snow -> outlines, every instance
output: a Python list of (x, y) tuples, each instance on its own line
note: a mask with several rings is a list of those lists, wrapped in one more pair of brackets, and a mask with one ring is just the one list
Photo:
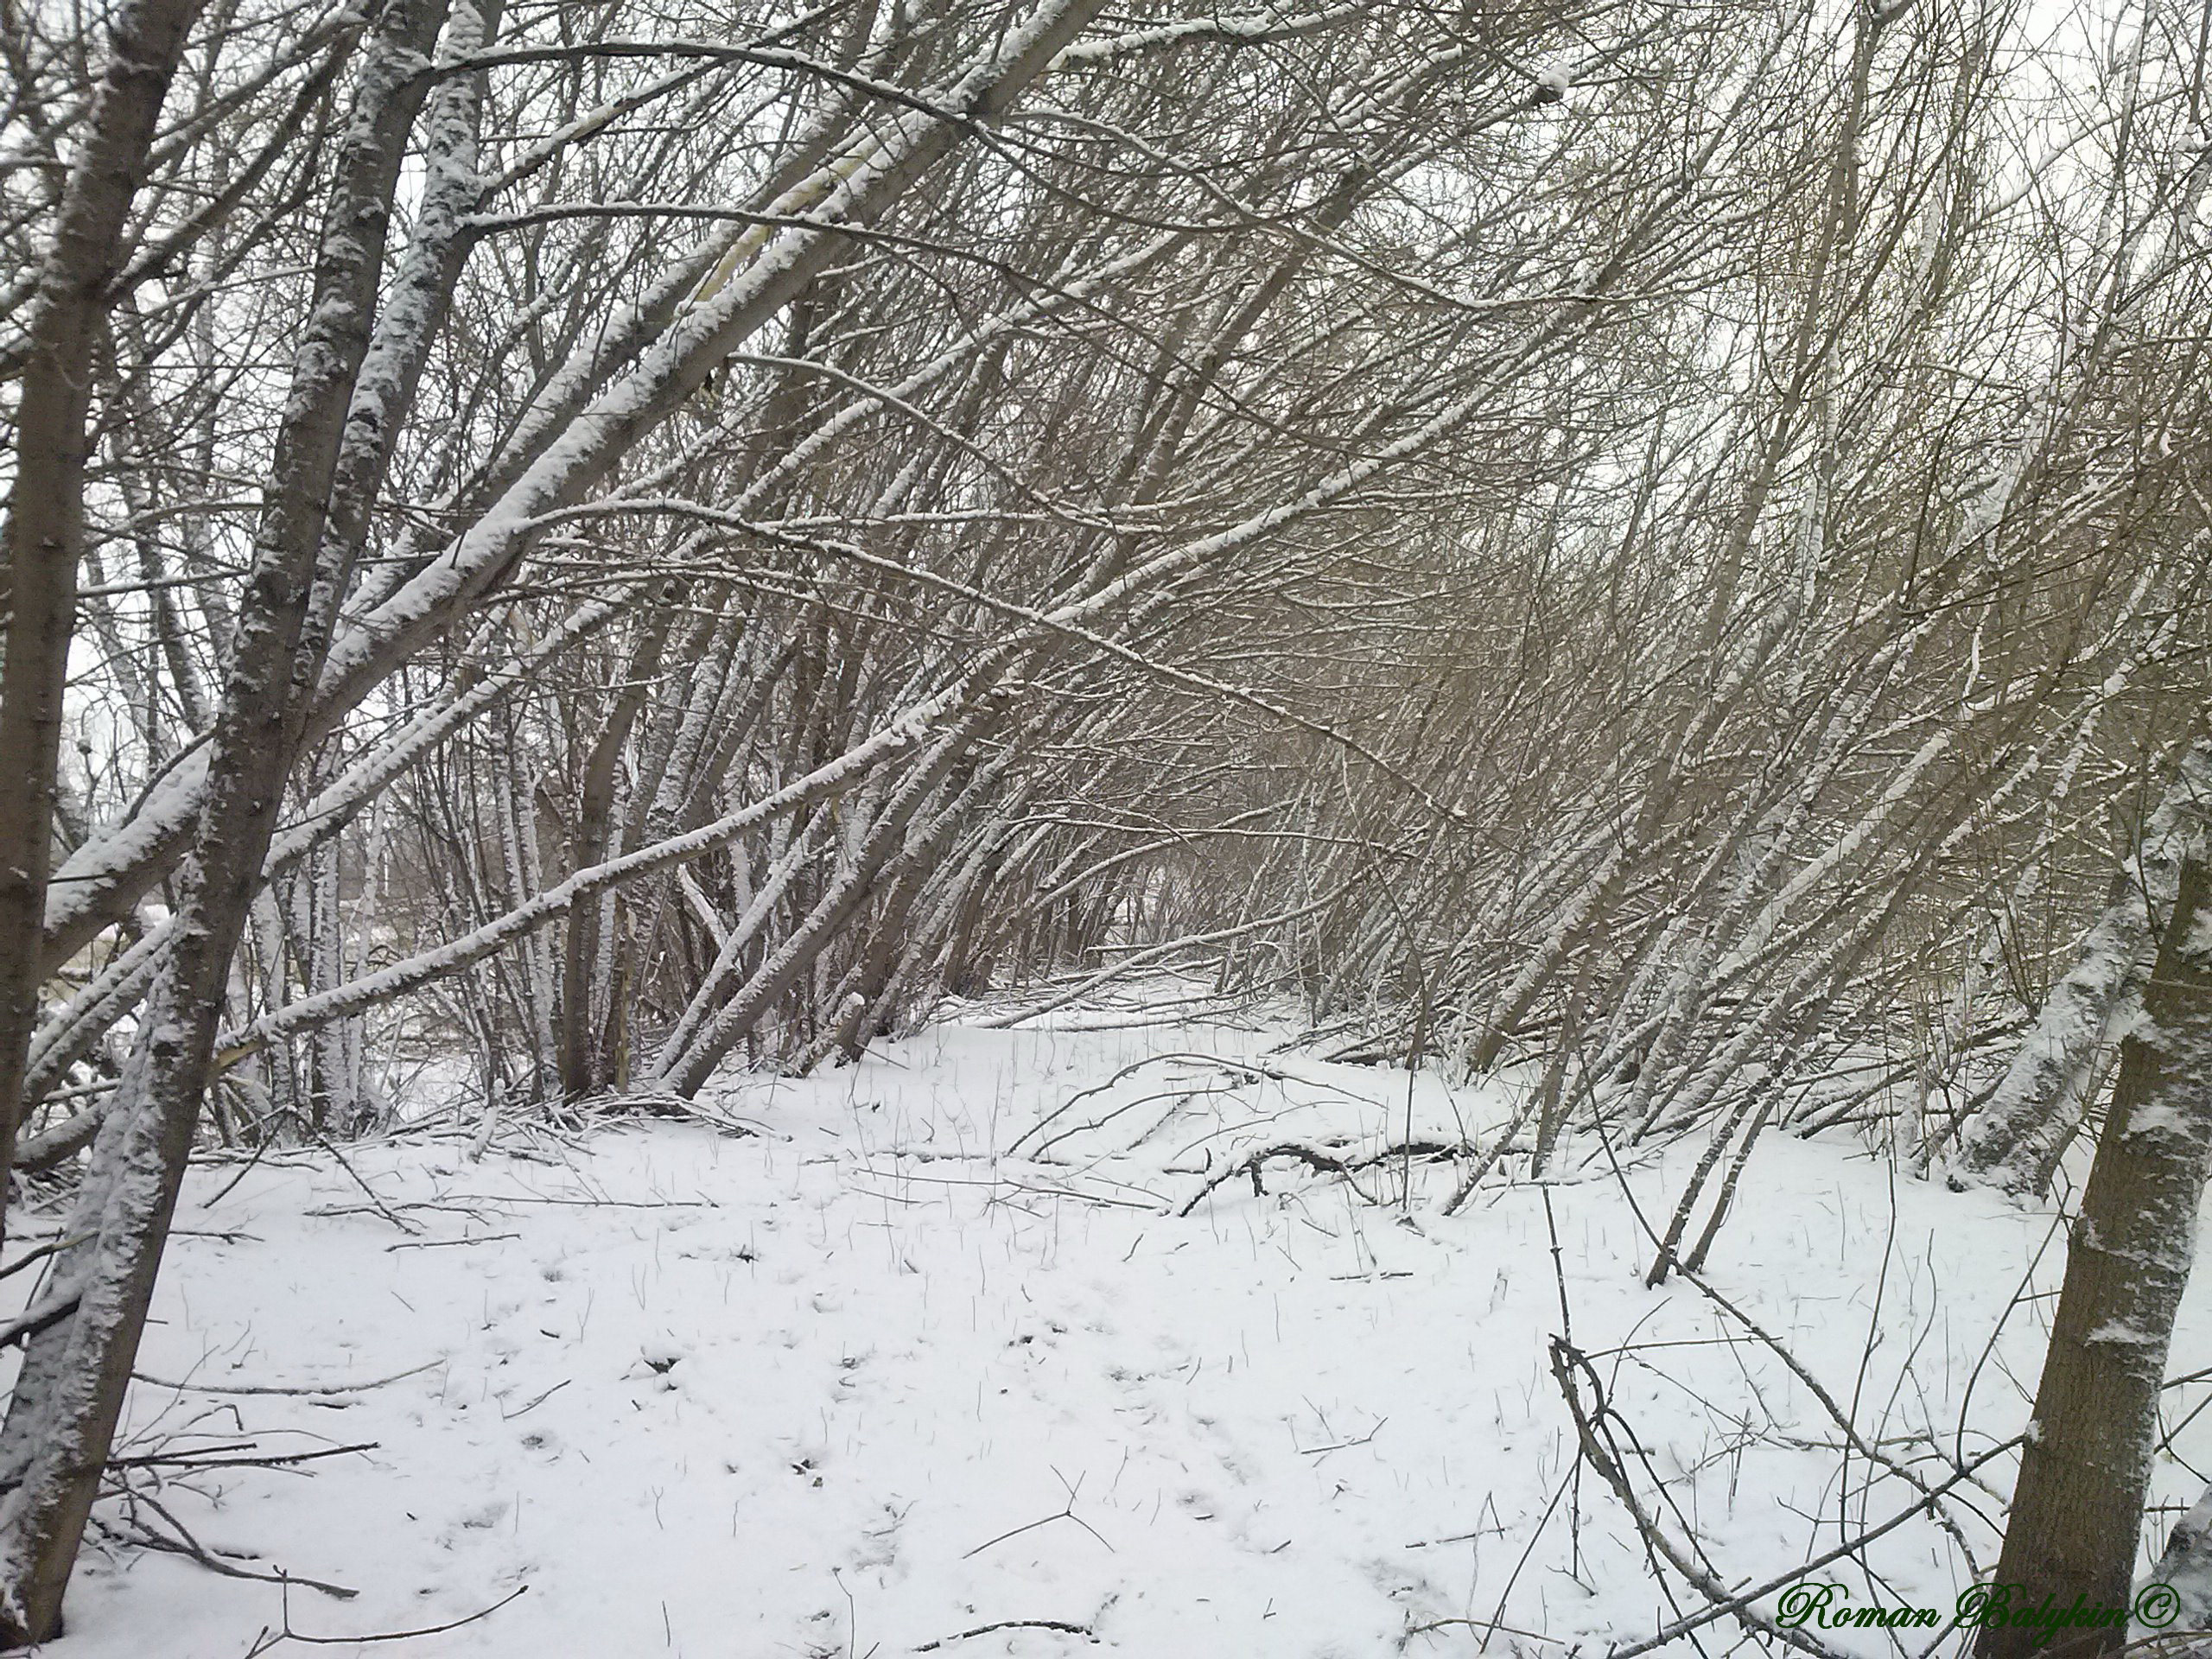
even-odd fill
[[(1643, 1163), (1618, 1185), (1599, 1147), (1570, 1144), (1563, 1183), (1492, 1188), (1447, 1220), (1452, 1167), (1383, 1160), (1346, 1184), (1280, 1160), (1174, 1215), (1228, 1161), (1288, 1141), (1350, 1157), (1504, 1120), (1511, 1097), (1311, 1058), (1268, 1027), (1129, 1018), (1092, 1006), (1010, 1030), (945, 1024), (805, 1080), (729, 1077), (702, 1103), (716, 1121), (610, 1118), (570, 1135), (508, 1128), (474, 1160), (475, 1112), (353, 1148), (202, 1163), (189, 1176), (129, 1414), (127, 1457), (250, 1443), (259, 1455), (368, 1446), (284, 1469), (162, 1470), (159, 1501), (203, 1543), (360, 1592), (346, 1602), (292, 1587), (293, 1629), (318, 1637), (420, 1629), (499, 1610), (442, 1634), (333, 1655), (1061, 1656), (1474, 1654), (1553, 1654), (1645, 1637), (1674, 1616), (1618, 1504), (1586, 1468), (1578, 1487), (1547, 1344), (1567, 1316), (1618, 1413), (1728, 1583), (1764, 1580), (1834, 1545), (1847, 1493), (1854, 1529), (1910, 1507), (1910, 1489), (1848, 1457), (1812, 1394), (1690, 1285), (1642, 1286), (1649, 1249), (1628, 1202), (1663, 1217), (1697, 1149)], [(1989, 1335), (2041, 1249), (2034, 1288), (2056, 1282), (2050, 1217), (1897, 1177), (1850, 1141), (1767, 1139), (1715, 1254), (1710, 1280), (1855, 1412), (1859, 1434), (1942, 1480), (1918, 1430), (1970, 1458), (2023, 1429), (2044, 1336), (2032, 1311)], [(238, 1659), (283, 1618), (283, 1592), (166, 1554), (88, 1548), (54, 1659)], [(1945, 1535), (1916, 1517), (1870, 1548), (1885, 1591), (1834, 1564), (1855, 1600), (1949, 1605), (1971, 1577)], [(2212, 1323), (2193, 1295), (2174, 1349), (2174, 1370), (2202, 1366)], [(1992, 1493), (1953, 1511), (1986, 1565), (1995, 1558)], [(2159, 1493), (2186, 1504), (2202, 1484), (2165, 1465)], [(1880, 1632), (1832, 1634), (1847, 1651), (1886, 1652)], [(2209, 1440), (2196, 1424), (2177, 1449), (2201, 1461)], [(2204, 1389), (2170, 1395), (2177, 1422)]]
[(2212, 1550), (2205, 1547), (2212, 1539), (2212, 1487), (2209, 1487), (2171, 1530), (2163, 1554), (2151, 1574), (2152, 1581), (2166, 1584), (2178, 1597), (2177, 1623), (2183, 1628), (2212, 1623)]

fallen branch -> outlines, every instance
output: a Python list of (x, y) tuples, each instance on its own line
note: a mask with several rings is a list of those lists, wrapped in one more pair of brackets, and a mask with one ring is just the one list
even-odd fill
[(132, 1373), (136, 1382), (173, 1390), (238, 1395), (331, 1395), (353, 1393), (378, 1388), (423, 1373), (447, 1362), (442, 1359), (434, 1359), (398, 1373), (363, 1382), (327, 1385), (219, 1385), (194, 1382), (190, 1381), (170, 1382), (140, 1372)]
[(386, 1254), (405, 1249), (439, 1248), (468, 1245), (518, 1238), (520, 1235), (512, 1232), (502, 1232), (456, 1238), (403, 1241), (385, 1246)]
[[(264, 1626), (244, 1659), (254, 1659), (287, 1640), (312, 1644), (339, 1646), (409, 1640), (448, 1632), (485, 1619), (522, 1596), (530, 1586), (525, 1583), (500, 1600), (465, 1618), (433, 1626), (396, 1631), (334, 1637), (313, 1635), (297, 1631), (289, 1627), (289, 1595), (284, 1598), (282, 1628), (273, 1632)], [(287, 1585), (296, 1580), (280, 1575), (280, 1582)]]
[[(1839, 1651), (1796, 1629), (1783, 1626), (1751, 1608), (1757, 1594), (1732, 1595), (1709, 1567), (1696, 1560), (1667, 1535), (1660, 1522), (1641, 1503), (1604, 1425), (1613, 1414), (1598, 1374), (1584, 1355), (1563, 1337), (1554, 1336), (1550, 1343), (1551, 1367), (1575, 1425), (1581, 1458), (1604, 1480), (1627, 1510), (1646, 1544), (1706, 1599), (1710, 1616), (1732, 1615), (1750, 1630), (1824, 1659), (1844, 1659)], [(1586, 1381), (1594, 1404), (1586, 1409), (1574, 1382), (1578, 1370)], [(1707, 1621), (1694, 1617), (1677, 1620), (1670, 1630)], [(1809, 1565), (1793, 1573), (1789, 1583), (1812, 1568)]]
[(506, 1412), (502, 1405), (501, 1411), (502, 1421), (511, 1421), (534, 1409), (562, 1389), (569, 1385), (573, 1378), (565, 1378), (557, 1382), (512, 1414)]
[[(1797, 1630), (1783, 1629), (1753, 1610), (1752, 1604), (1787, 1588), (1834, 1561), (1862, 1552), (1867, 1544), (1935, 1508), (1936, 1501), (1970, 1478), (1981, 1466), (2018, 1449), (2024, 1437), (2018, 1435), (1990, 1447), (1914, 1503), (1835, 1547), (1762, 1582), (1730, 1593), (1713, 1573), (1685, 1560), (1635, 1495), (1618, 1458), (1601, 1442), (1604, 1421), (1612, 1414), (1594, 1368), (1585, 1355), (1562, 1338), (1552, 1339), (1552, 1367), (1576, 1427), (1583, 1457), (1622, 1500), (1645, 1540), (1707, 1599), (1707, 1607), (1680, 1618), (1643, 1640), (1609, 1650), (1608, 1659), (1632, 1659), (1670, 1644), (1692, 1631), (1725, 1618), (1733, 1618), (1750, 1629), (1811, 1652), (1829, 1656), (1834, 1652)], [(1577, 1370), (1586, 1378), (1597, 1404), (1586, 1409), (1573, 1380)]]
[(1243, 1159), (1224, 1165), (1176, 1213), (1187, 1217), (1207, 1196), (1241, 1174), (1249, 1176), (1256, 1196), (1266, 1196), (1260, 1173), (1264, 1163), (1278, 1158), (1292, 1159), (1320, 1173), (1338, 1174), (1350, 1180), (1357, 1173), (1396, 1160), (1433, 1161), (1459, 1157), (1467, 1149), (1458, 1144), (1430, 1141), (1408, 1141), (1388, 1147), (1364, 1157), (1346, 1159), (1301, 1142), (1282, 1142), (1260, 1149)]
[(1067, 1492), (1067, 1501), (1062, 1510), (1014, 1528), (989, 1539), (964, 1553), (961, 1558), (964, 1560), (1010, 1539), (1059, 1520), (1071, 1520), (1111, 1553), (1116, 1553), (1109, 1541), (1073, 1512), (1082, 1478), (1071, 1485), (1055, 1468), (1053, 1471)]
[(245, 1567), (200, 1543), (174, 1515), (145, 1492), (128, 1493), (129, 1502), (145, 1504), (176, 1531), (174, 1538), (143, 1527), (121, 1528), (105, 1522), (98, 1523), (111, 1538), (124, 1544), (181, 1555), (219, 1575), (245, 1580), (284, 1584), (298, 1583), (338, 1600), (353, 1599), (359, 1592), (346, 1586), (283, 1572), (262, 1572)]
[(936, 1650), (953, 1643), (998, 1631), (1016, 1629), (1041, 1629), (1082, 1636), (1095, 1644), (1099, 1639), (1089, 1626), (1065, 1621), (1048, 1619), (1009, 1619), (985, 1624), (935, 1639), (919, 1645), (912, 1651), (925, 1652)]
[(186, 1470), (219, 1467), (283, 1468), (327, 1458), (379, 1449), (380, 1442), (364, 1442), (296, 1453), (231, 1458), (213, 1454), (250, 1449), (257, 1443), (249, 1440), (231, 1445), (206, 1448), (193, 1453), (154, 1453), (109, 1459), (106, 1469), (168, 1467)]
[(1178, 1051), (1147, 1057), (1122, 1068), (1103, 1083), (1078, 1091), (1017, 1138), (1006, 1150), (1008, 1156), (1017, 1155), (1023, 1146), (1084, 1101), (1108, 1092), (1138, 1071), (1152, 1065), (1193, 1060), (1228, 1073), (1230, 1082), (1218, 1085), (1199, 1084), (1157, 1091), (1114, 1109), (1104, 1116), (1062, 1132), (1039, 1146), (1040, 1154), (1068, 1135), (1094, 1130), (1125, 1113), (1159, 1098), (1227, 1091), (1257, 1081), (1262, 1075), (1278, 1075), (1210, 1054), (1189, 1051)]
[(1373, 1427), (1363, 1436), (1324, 1446), (1296, 1448), (1301, 1455), (1317, 1456), (1370, 1444), (1389, 1419), (1379, 1418)]

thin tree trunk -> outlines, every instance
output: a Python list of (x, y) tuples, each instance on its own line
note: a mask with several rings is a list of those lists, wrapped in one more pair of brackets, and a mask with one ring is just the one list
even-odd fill
[[(613, 709), (586, 760), (570, 860), (570, 873), (596, 865), (606, 858), (613, 824), (618, 765), (633, 726), (644, 709), (682, 594), (672, 584), (650, 617), (627, 663)], [(605, 922), (601, 905), (583, 904), (570, 910), (564, 943), (561, 1006), (560, 1069), (563, 1095), (573, 1099), (589, 1091), (600, 1070), (593, 1052), (593, 1032), (601, 1022), (593, 996), (594, 976), (603, 989), (606, 976), (597, 974)]]

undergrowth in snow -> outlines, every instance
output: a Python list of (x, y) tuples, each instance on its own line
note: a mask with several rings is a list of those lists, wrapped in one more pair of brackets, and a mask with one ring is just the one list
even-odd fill
[[(1504, 1097), (1300, 1056), (1280, 1031), (1199, 1022), (1117, 1026), (1072, 1013), (1039, 1030), (944, 1026), (808, 1080), (734, 1078), (703, 1103), (719, 1121), (607, 1120), (569, 1135), (515, 1128), (476, 1156), (474, 1124), (423, 1128), (371, 1146), (203, 1164), (189, 1180), (120, 1450), (134, 1500), (105, 1504), (54, 1659), (239, 1659), (284, 1627), (317, 1638), (459, 1626), (334, 1654), (548, 1656), (1248, 1656), (1606, 1652), (1698, 1607), (1677, 1579), (1662, 1587), (1622, 1505), (1576, 1458), (1548, 1344), (1565, 1329), (1602, 1378), (1641, 1491), (1731, 1586), (1767, 1580), (1913, 1504), (1912, 1487), (1843, 1449), (1836, 1423), (1781, 1357), (1690, 1284), (1644, 1289), (1638, 1268), (1697, 1148), (1641, 1157), (1622, 1173), (1590, 1146), (1549, 1186), (1496, 1185), (1450, 1220), (1451, 1166), (1389, 1161), (1345, 1179), (1281, 1160), (1187, 1204), (1228, 1161), (1285, 1141), (1352, 1155), (1411, 1137), (1454, 1139), (1509, 1116)], [(1776, 1138), (1759, 1147), (1707, 1279), (1844, 1406), (1863, 1439), (1932, 1485), (2024, 1426), (2049, 1300), (2010, 1303), (2056, 1282), (2050, 1217), (1898, 1177), (1852, 1141)], [(1948, 1500), (1955, 1535), (1921, 1515), (1820, 1575), (1882, 1599), (1948, 1607), (1994, 1549), (2010, 1459), (1995, 1459)], [(120, 1541), (134, 1528), (190, 1537), (238, 1571), (321, 1580), (353, 1596), (241, 1577)], [(2174, 1348), (2177, 1372), (2202, 1364), (2212, 1325), (2193, 1296)], [(2158, 1496), (2185, 1504), (2201, 1484), (2170, 1460)], [(1725, 1618), (1699, 1633), (1712, 1655), (1741, 1640)], [(1829, 1639), (1868, 1655), (1898, 1650), (1869, 1631)], [(2204, 1396), (2196, 1384), (2170, 1391), (2176, 1422)], [(275, 1468), (229, 1461), (327, 1453)]]

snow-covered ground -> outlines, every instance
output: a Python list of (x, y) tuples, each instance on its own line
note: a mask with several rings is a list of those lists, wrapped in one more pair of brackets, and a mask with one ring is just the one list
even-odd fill
[[(1621, 1504), (1575, 1459), (1548, 1342), (1569, 1320), (1619, 1415), (1609, 1427), (1649, 1502), (1658, 1479), (1728, 1584), (1765, 1580), (1911, 1504), (1911, 1488), (1840, 1451), (1836, 1424), (1783, 1360), (1691, 1287), (1643, 1287), (1649, 1251), (1630, 1201), (1658, 1223), (1697, 1154), (1685, 1147), (1616, 1178), (1602, 1156), (1548, 1190), (1505, 1187), (1444, 1220), (1449, 1171), (1391, 1166), (1346, 1184), (1281, 1163), (1175, 1213), (1240, 1147), (1402, 1137), (1409, 1113), (1405, 1074), (1270, 1052), (1285, 1033), (1213, 1023), (1090, 1028), (1073, 1014), (1043, 1031), (943, 1027), (814, 1079), (733, 1081), (710, 1104), (759, 1132), (743, 1139), (696, 1122), (626, 1120), (572, 1136), (506, 1132), (480, 1159), (461, 1131), (194, 1172), (134, 1393), (128, 1457), (238, 1459), (358, 1447), (282, 1469), (142, 1465), (132, 1479), (198, 1540), (245, 1568), (352, 1587), (348, 1600), (137, 1550), (88, 1549), (54, 1659), (240, 1659), (283, 1625), (320, 1639), (467, 1623), (401, 1643), (317, 1649), (340, 1655), (817, 1656), (1338, 1656), (1606, 1651), (1675, 1618)], [(2049, 1218), (1898, 1178), (1850, 1141), (1762, 1143), (1708, 1275), (1893, 1457), (1935, 1482), (2024, 1421), (2048, 1301), (2022, 1303), (1993, 1348), (1990, 1335), (2050, 1230)], [(1953, 1538), (1923, 1516), (1891, 1530), (1867, 1552), (1896, 1600), (1948, 1606), (1968, 1573)], [(1409, 1107), (1416, 1135), (1496, 1118), (1500, 1102), (1422, 1080)], [(1950, 1506), (1961, 1536), (1993, 1560), (1992, 1497), (1964, 1485)], [(2212, 1362), (2212, 1317), (2193, 1295), (2172, 1369)], [(2160, 1497), (2187, 1502), (2199, 1483), (2169, 1466)], [(1715, 1656), (1740, 1639), (1726, 1621), (1700, 1633)], [(1832, 1638), (1867, 1654), (1896, 1650), (1874, 1633)], [(2204, 1395), (2173, 1389), (2176, 1421)]]

